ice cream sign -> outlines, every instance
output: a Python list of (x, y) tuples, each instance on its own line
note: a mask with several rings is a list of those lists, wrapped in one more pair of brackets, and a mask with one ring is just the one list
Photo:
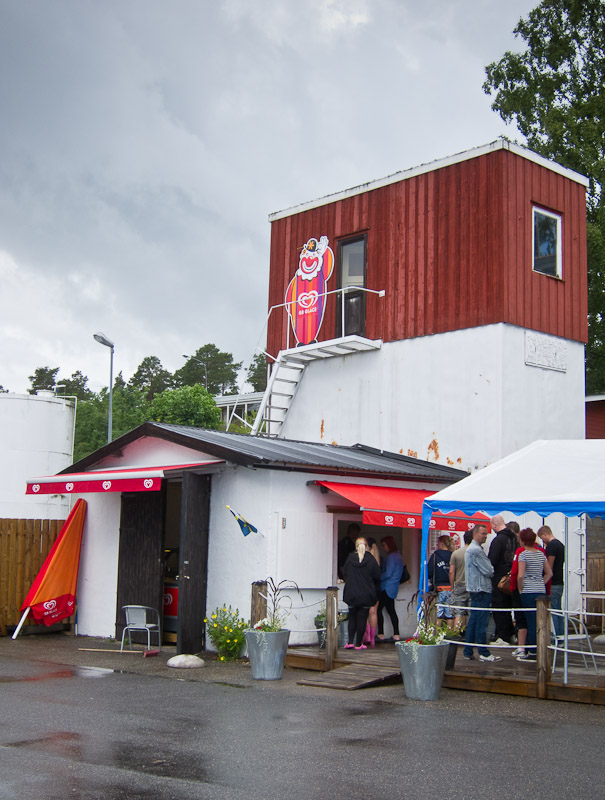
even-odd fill
[(323, 321), (327, 291), (327, 283), (332, 273), (334, 264), (334, 255), (326, 235), (318, 239), (310, 238), (303, 247), (300, 254), (298, 268), (287, 289), (285, 301), (291, 325), (297, 344), (308, 344), (316, 341)]

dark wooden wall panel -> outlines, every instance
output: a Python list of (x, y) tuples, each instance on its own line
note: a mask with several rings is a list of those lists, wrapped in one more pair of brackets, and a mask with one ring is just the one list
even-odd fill
[(179, 600), (177, 630), (177, 653), (196, 654), (203, 649), (203, 622), (206, 612), (209, 536), (210, 498), (211, 477), (207, 475), (198, 475), (186, 472), (183, 476), (179, 564)]
[[(587, 304), (585, 192), (584, 186), (509, 151), (499, 150), (277, 220), (272, 223), (269, 305), (283, 303), (287, 286), (297, 268), (300, 248), (312, 236), (327, 235), (336, 255), (338, 240), (367, 232), (367, 287), (388, 292), (385, 298), (367, 297), (366, 336), (390, 341), (500, 322), (505, 322), (581, 341), (587, 340), (586, 309)], [(563, 280), (532, 272), (532, 203), (560, 213), (563, 219)], [(274, 355), (286, 345), (286, 310), (275, 311), (268, 327), (268, 351)], [(324, 340), (335, 337), (335, 296), (329, 297), (320, 338)], [(327, 287), (331, 291), (338, 287), (338, 263)]]
[(605, 439), (605, 400), (586, 402), (586, 439)]
[[(121, 503), (117, 596), (116, 638), (121, 638), (125, 622), (124, 613), (121, 608), (125, 605), (147, 605), (163, 613), (163, 558), (166, 492), (164, 481), (161, 491), (131, 494), (123, 493)], [(142, 638), (133, 633), (133, 641), (146, 641), (146, 637)]]

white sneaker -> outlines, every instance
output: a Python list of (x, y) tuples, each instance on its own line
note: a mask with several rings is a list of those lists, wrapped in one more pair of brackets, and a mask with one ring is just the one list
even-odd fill
[(495, 656), (492, 653), (488, 656), (479, 655), (479, 660), (485, 662), (498, 662), (502, 660), (500, 657)]
[(501, 638), (499, 638), (495, 640), (490, 644), (504, 646), (508, 646), (508, 642), (505, 641)]
[(525, 655), (525, 649), (522, 647), (518, 647), (512, 652), (512, 656), (516, 657), (517, 656)]

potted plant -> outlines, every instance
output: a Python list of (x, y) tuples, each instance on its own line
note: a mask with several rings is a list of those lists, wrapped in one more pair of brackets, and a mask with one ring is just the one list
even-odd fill
[[(434, 606), (437, 597), (436, 593), (424, 592), (418, 613), (418, 626), (414, 635), (405, 641), (395, 642), (403, 679), (405, 693), (409, 699), (429, 701), (438, 699), (440, 693), (449, 645), (444, 641), (447, 629), (437, 624)], [(408, 609), (417, 603), (418, 592), (408, 604)]]
[(235, 660), (241, 657), (246, 643), (244, 637), (245, 621), (239, 617), (239, 609), (232, 610), (231, 606), (223, 606), (216, 609), (209, 617), (204, 619), (208, 636), (216, 649), (220, 660), (225, 661)]
[(300, 590), (296, 583), (286, 580), (276, 583), (273, 578), (267, 578), (267, 617), (250, 626), (245, 632), (245, 636), (253, 678), (261, 680), (279, 680), (282, 676), (290, 634), (290, 630), (283, 627), (286, 615), (283, 605), (288, 597), (285, 593), (294, 589), (302, 597)]
[[(314, 619), (314, 624), (317, 630), (318, 641), (320, 648), (325, 648), (326, 644), (326, 610), (324, 601), (320, 606), (317, 614)], [(337, 616), (338, 626), (338, 646), (343, 648), (347, 641), (347, 632), (345, 623), (348, 619), (348, 613), (339, 611)]]

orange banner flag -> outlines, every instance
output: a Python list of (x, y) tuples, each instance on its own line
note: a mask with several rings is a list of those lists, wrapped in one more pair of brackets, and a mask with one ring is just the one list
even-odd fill
[(83, 527), (87, 506), (86, 501), (78, 499), (26, 597), (21, 608), (22, 611), (30, 607), (35, 620), (49, 626), (73, 614), (75, 607), (75, 601)]

